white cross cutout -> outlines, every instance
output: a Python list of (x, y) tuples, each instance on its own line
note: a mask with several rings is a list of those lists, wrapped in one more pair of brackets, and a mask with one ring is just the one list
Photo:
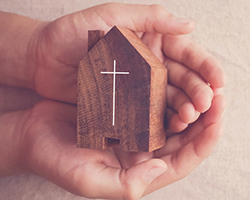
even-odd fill
[(101, 74), (113, 74), (113, 113), (112, 126), (116, 125), (115, 124), (115, 88), (116, 74), (120, 75), (123, 74), (129, 74), (129, 72), (116, 72), (116, 60), (114, 60), (114, 71), (112, 72), (101, 72)]

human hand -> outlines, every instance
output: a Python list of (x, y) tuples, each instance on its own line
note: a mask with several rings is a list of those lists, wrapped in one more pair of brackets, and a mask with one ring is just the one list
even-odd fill
[[(130, 29), (138, 33), (138, 35), (142, 35), (147, 32), (151, 33), (170, 34), (177, 35), (191, 32), (194, 28), (194, 22), (190, 21), (184, 22), (175, 18), (162, 7), (157, 5), (150, 6), (140, 5), (132, 5), (112, 3), (98, 6), (65, 16), (52, 22), (41, 22), (37, 27), (32, 36), (27, 52), (27, 61), (30, 69), (34, 69), (34, 78), (33, 83), (38, 93), (47, 98), (76, 104), (76, 95), (77, 67), (79, 62), (87, 52), (88, 36), (88, 30), (103, 30), (107, 32), (115, 25)], [(161, 41), (156, 47), (161, 48)]]
[[(87, 30), (92, 29), (100, 29), (107, 31), (114, 25), (122, 26), (134, 30), (166, 66), (169, 70), (168, 103), (169, 135), (184, 130), (188, 124), (198, 118), (200, 113), (210, 110), (189, 128), (194, 131), (179, 133), (185, 137), (192, 133), (200, 136), (205, 130), (216, 137), (208, 146), (201, 138), (199, 144), (204, 146), (201, 151), (208, 151), (196, 159), (191, 147), (195, 144), (192, 139), (172, 151), (166, 145), (162, 151), (151, 153), (139, 153), (134, 155), (121, 152), (116, 148), (104, 151), (99, 151), (75, 148), (75, 116), (76, 106), (48, 100), (38, 104), (31, 110), (18, 114), (21, 118), (17, 126), (22, 130), (15, 134), (22, 140), (17, 141), (17, 148), (21, 155), (19, 161), (25, 169), (29, 169), (48, 179), (62, 187), (76, 194), (90, 197), (111, 198), (138, 198), (142, 195), (148, 193), (174, 181), (186, 175), (194, 168), (211, 152), (210, 146), (215, 144), (219, 136), (218, 132), (221, 125), (221, 113), (223, 109), (223, 97), (214, 98), (213, 89), (224, 86), (224, 74), (221, 67), (208, 53), (185, 37), (171, 36), (190, 32), (195, 27), (193, 23), (181, 23), (177, 20), (172, 18), (162, 7), (154, 6), (135, 6), (119, 4), (107, 4), (69, 15), (50, 23), (40, 23), (33, 35), (28, 49), (27, 60), (28, 65), (34, 72), (33, 84), (38, 93), (47, 98), (76, 104), (76, 88), (77, 66), (79, 61), (87, 50)], [(181, 159), (184, 153), (190, 153), (191, 159), (191, 168), (181, 170), (186, 161)], [(170, 158), (176, 160), (178, 174), (172, 173)], [(201, 127), (202, 121), (210, 121), (217, 126), (212, 131), (209, 125)], [(152, 168), (159, 168), (158, 172), (151, 171), (151, 179), (145, 177), (146, 172)], [(159, 184), (151, 181), (165, 171), (168, 166), (168, 171), (158, 178)], [(14, 119), (14, 113), (7, 115)], [(160, 177), (167, 177), (165, 176), (169, 175), (167, 181)], [(171, 136), (168, 141), (179, 136)], [(215, 108), (211, 107), (211, 102), (214, 102)], [(131, 20), (126, 17), (131, 15)], [(198, 132), (195, 127), (200, 127)], [(187, 72), (188, 76), (184, 76)], [(211, 84), (212, 88), (207, 83)]]
[[(165, 146), (157, 151), (146, 153), (129, 153), (121, 151), (118, 147), (102, 151), (90, 149), (82, 149), (76, 148), (76, 106), (49, 100), (45, 100), (39, 103), (31, 109), (24, 111), (18, 111), (4, 114), (0, 118), (1, 126), (1, 130), (6, 131), (8, 136), (5, 141), (1, 140), (1, 144), (7, 144), (10, 150), (0, 154), (8, 157), (8, 163), (0, 166), (1, 171), (5, 165), (8, 170), (17, 170), (16, 168), (9, 168), (9, 166), (18, 166), (18, 170), (23, 170), (35, 173), (49, 180), (63, 188), (77, 195), (93, 198), (126, 199), (138, 199), (143, 196), (186, 176), (204, 160), (212, 151), (222, 133), (222, 114), (225, 107), (225, 99), (220, 95), (216, 95), (209, 110), (200, 116), (198, 120), (182, 132), (169, 138)], [(7, 146), (1, 145), (0, 151)]]
[[(185, 37), (169, 36), (172, 35), (177, 35), (191, 32), (195, 26), (193, 22), (175, 18), (162, 7), (157, 5), (149, 6), (144, 6), (120, 4), (106, 4), (68, 15), (50, 23), (41, 23), (34, 33), (29, 46), (27, 59), (31, 69), (35, 67), (34, 82), (35, 88), (39, 94), (47, 98), (73, 103), (76, 103), (76, 95), (77, 65), (87, 51), (87, 30), (99, 29), (107, 32), (112, 26), (116, 25), (128, 28), (138, 33), (142, 39), (148, 46), (169, 69), (169, 85), (167, 89), (169, 110), (168, 109), (169, 128), (170, 132), (177, 132), (183, 130), (190, 123), (196, 120), (200, 113), (206, 111), (210, 106), (213, 96), (212, 90), (207, 84), (208, 81), (212, 87), (222, 87), (224, 84), (224, 76), (223, 71), (219, 63), (200, 47)], [(182, 64), (188, 66), (188, 68), (180, 65)], [(199, 60), (195, 59), (200, 56)]]

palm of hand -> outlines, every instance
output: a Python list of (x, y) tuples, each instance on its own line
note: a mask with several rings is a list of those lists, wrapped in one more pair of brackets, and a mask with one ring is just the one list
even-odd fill
[[(39, 103), (33, 108), (30, 116), (24, 124), (24, 140), (26, 141), (23, 145), (24, 152), (23, 156), (27, 162), (27, 167), (42, 176), (47, 178), (62, 187), (76, 194), (92, 197), (112, 197), (108, 194), (109, 189), (105, 188), (106, 182), (112, 182), (111, 187), (119, 194), (126, 192), (137, 197), (155, 190), (171, 183), (187, 175), (206, 157), (210, 154), (220, 135), (220, 131), (221, 123), (217, 123), (221, 118), (221, 110), (224, 109), (222, 96), (218, 96), (213, 101), (212, 108), (196, 122), (183, 132), (168, 139), (167, 143), (162, 149), (149, 153), (129, 153), (123, 152), (117, 148), (101, 151), (86, 149), (76, 149), (76, 107), (72, 105), (46, 100)], [(159, 162), (158, 158), (167, 164), (168, 168), (164, 174), (160, 176), (147, 187), (141, 183), (136, 187), (136, 179), (140, 180), (143, 175), (146, 162), (150, 163)], [(136, 193), (130, 188), (133, 184), (137, 189)], [(121, 185), (126, 187), (120, 189)]]

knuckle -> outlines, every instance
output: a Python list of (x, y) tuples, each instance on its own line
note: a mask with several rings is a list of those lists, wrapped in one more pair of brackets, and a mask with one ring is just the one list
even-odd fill
[(164, 6), (157, 4), (154, 4), (150, 5), (150, 8), (152, 12), (154, 15), (159, 17), (160, 18), (165, 17), (169, 17), (169, 18), (173, 16), (173, 15), (168, 12), (165, 8)]
[(181, 78), (182, 82), (181, 80), (181, 86), (184, 90), (188, 92), (190, 85), (190, 84), (192, 81), (192, 79), (194, 76), (192, 71), (187, 70), (186, 73), (183, 74)]
[(136, 200), (140, 198), (139, 194), (137, 192), (137, 188), (135, 187), (134, 186), (131, 182), (127, 175), (127, 170), (122, 170), (120, 174), (120, 181), (123, 189), (122, 192), (123, 196), (122, 194), (122, 200)]
[(137, 200), (140, 198), (135, 197), (135, 195), (128, 191), (126, 191), (123, 197), (123, 200)]
[(191, 41), (189, 41), (189, 42), (182, 51), (181, 61), (182, 63), (186, 63), (190, 60), (192, 60), (194, 56), (196, 56), (194, 49), (198, 48), (197, 47), (197, 45)]

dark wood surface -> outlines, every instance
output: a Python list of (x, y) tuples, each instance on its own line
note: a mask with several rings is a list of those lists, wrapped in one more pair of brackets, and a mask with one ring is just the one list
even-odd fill
[[(90, 41), (89, 44), (97, 43), (96, 44), (91, 46), (90, 50), (80, 63), (78, 71), (78, 105), (77, 146), (84, 148), (104, 149), (117, 144), (124, 150), (137, 152), (142, 151), (152, 151), (161, 147), (165, 144), (165, 129), (163, 120), (166, 108), (167, 69), (158, 59), (142, 42), (138, 36), (128, 29), (114, 27), (104, 36), (94, 33), (100, 36), (95, 42)], [(114, 72), (114, 59), (116, 64), (116, 72), (129, 72), (129, 74), (115, 74), (115, 115), (113, 115), (114, 79), (114, 75), (101, 73), (102, 72)], [(92, 40), (92, 35), (88, 38)]]
[(88, 51), (90, 51), (97, 43), (104, 35), (104, 31), (100, 30), (92, 30), (88, 31)]

